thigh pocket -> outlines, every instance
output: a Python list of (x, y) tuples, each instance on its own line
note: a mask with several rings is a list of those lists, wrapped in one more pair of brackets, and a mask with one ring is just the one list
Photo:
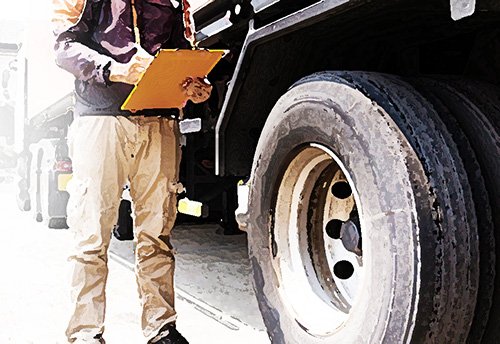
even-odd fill
[(168, 235), (170, 234), (175, 223), (176, 218), (177, 214), (177, 192), (168, 192), (167, 196), (164, 201), (163, 208), (163, 224), (162, 235)]
[(85, 214), (85, 200), (87, 193), (90, 181), (90, 179), (81, 180), (74, 178), (69, 181), (67, 186), (67, 190), (70, 196), (68, 201), (67, 208), (67, 219), (68, 225), (71, 229), (78, 223), (83, 221), (83, 218)]

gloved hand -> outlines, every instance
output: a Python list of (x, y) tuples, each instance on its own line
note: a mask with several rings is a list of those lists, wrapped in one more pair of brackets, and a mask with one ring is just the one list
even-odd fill
[(181, 85), (184, 92), (188, 99), (197, 104), (205, 101), (209, 99), (212, 90), (212, 86), (209, 81), (205, 78), (196, 78), (188, 77)]
[(134, 85), (138, 83), (142, 75), (149, 66), (154, 59), (154, 57), (144, 50), (142, 47), (138, 46), (137, 51), (128, 63), (120, 63), (115, 61), (110, 64), (109, 71), (109, 80), (113, 82), (118, 82), (130, 84)]

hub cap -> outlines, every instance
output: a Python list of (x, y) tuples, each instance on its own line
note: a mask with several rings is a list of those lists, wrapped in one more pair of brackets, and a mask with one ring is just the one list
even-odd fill
[(299, 150), (288, 166), (278, 187), (271, 238), (274, 258), (273, 263), (275, 270), (280, 278), (278, 289), (283, 300), (289, 310), (304, 329), (314, 335), (323, 336), (331, 334), (345, 322), (354, 303), (363, 278), (363, 263), (362, 236), (359, 203), (356, 190), (346, 169), (337, 156), (325, 147), (315, 144), (311, 144)]

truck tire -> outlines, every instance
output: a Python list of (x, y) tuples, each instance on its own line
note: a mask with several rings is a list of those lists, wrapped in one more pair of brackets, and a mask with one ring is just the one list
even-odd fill
[(476, 81), (442, 77), (438, 79), (419, 79), (410, 81), (436, 108), (452, 133), (458, 146), (465, 165), (472, 190), (478, 222), (480, 249), (480, 280), (475, 314), (469, 337), (469, 343), (495, 343), (500, 341), (500, 329), (498, 325), (500, 321), (500, 264), (495, 263), (500, 255), (500, 212), (491, 210), (500, 209), (500, 138), (497, 124), (500, 118), (500, 90), (495, 86), (486, 84)]
[(393, 76), (356, 72), (325, 72), (310, 76), (300, 81), (281, 97), (268, 117), (257, 146), (250, 180), (249, 213), (239, 218), (242, 227), (247, 230), (257, 298), (272, 343), (465, 343), (473, 319), (479, 281), (479, 262), (477, 222), (471, 190), (461, 158), (452, 137), (430, 103), (407, 83)]

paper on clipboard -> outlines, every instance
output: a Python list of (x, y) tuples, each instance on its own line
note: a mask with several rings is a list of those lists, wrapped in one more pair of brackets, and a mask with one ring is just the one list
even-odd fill
[(134, 88), (122, 106), (122, 110), (128, 110), (133, 112), (146, 109), (158, 109), (181, 108), (185, 105), (187, 98), (184, 93), (181, 86), (187, 77), (205, 77), (219, 61), (225, 52), (224, 50), (170, 50), (165, 49), (160, 51), (146, 71), (139, 82)]

